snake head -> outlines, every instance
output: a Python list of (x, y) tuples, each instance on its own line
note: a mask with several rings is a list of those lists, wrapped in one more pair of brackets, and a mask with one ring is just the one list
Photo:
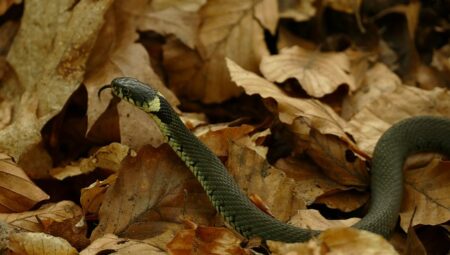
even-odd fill
[(161, 107), (160, 102), (162, 96), (159, 92), (147, 85), (134, 78), (128, 77), (120, 77), (112, 80), (110, 86), (114, 95), (130, 103), (147, 112), (151, 113), (158, 112)]

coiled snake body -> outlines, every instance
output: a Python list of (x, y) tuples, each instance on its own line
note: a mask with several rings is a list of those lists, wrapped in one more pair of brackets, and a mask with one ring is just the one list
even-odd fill
[[(265, 240), (276, 240), (286, 242), (297, 242), (304, 241), (319, 233), (319, 231), (299, 228), (279, 221), (258, 209), (241, 190), (218, 158), (186, 128), (170, 105), (160, 93), (148, 86), (133, 78), (121, 77), (113, 80), (110, 84), (100, 89), (99, 93), (105, 88), (111, 88), (114, 95), (132, 104), (150, 114), (160, 128), (168, 143), (198, 179), (215, 207), (229, 224), (236, 230), (246, 237), (259, 237)], [(363, 219), (352, 227), (371, 231), (387, 237), (396, 224), (401, 204), (403, 186), (402, 167), (407, 156), (412, 153), (424, 151), (432, 151), (446, 154), (450, 154), (450, 120), (445, 118), (424, 116), (411, 118), (400, 122), (391, 127), (379, 140), (374, 151), (371, 173), (371, 188), (372, 192), (369, 212)]]

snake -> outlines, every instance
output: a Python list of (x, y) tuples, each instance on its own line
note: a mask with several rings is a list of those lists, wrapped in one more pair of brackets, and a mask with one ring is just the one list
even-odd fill
[[(169, 103), (161, 93), (150, 86), (134, 78), (128, 77), (117, 77), (98, 91), (98, 97), (103, 89), (110, 88), (113, 95), (128, 102), (147, 113), (154, 121), (161, 131), (165, 140), (197, 178), (215, 208), (229, 225), (247, 239), (258, 238), (265, 240), (281, 241), (286, 243), (303, 242), (319, 234), (322, 231), (297, 227), (291, 224), (280, 221), (261, 210), (251, 202), (247, 195), (243, 192), (217, 156), (194, 135), (185, 126)], [(376, 144), (373, 154), (370, 172), (371, 178), (370, 182), (371, 196), (367, 214), (352, 227), (373, 232), (388, 238), (397, 223), (403, 194), (403, 166), (407, 157), (413, 153), (430, 151), (450, 155), (450, 119), (436, 116), (415, 116), (403, 120), (391, 126), (381, 137)]]

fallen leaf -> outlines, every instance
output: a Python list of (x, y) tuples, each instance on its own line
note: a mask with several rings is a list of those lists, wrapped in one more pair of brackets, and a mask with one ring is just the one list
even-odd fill
[(341, 85), (347, 85), (350, 91), (354, 91), (356, 88), (353, 78), (350, 74), (350, 62), (348, 57), (345, 53), (331, 52), (324, 53), (317, 51), (311, 51), (295, 46), (294, 47), (282, 49), (278, 55), (267, 56), (262, 59), (260, 66), (261, 71), (266, 78), (270, 81), (280, 83), (285, 81), (290, 78), (296, 79), (309, 96), (320, 98), (333, 92)]
[(424, 90), (407, 86), (399, 86), (391, 93), (386, 93), (381, 95), (370, 103), (355, 115), (349, 122), (345, 130), (352, 135), (357, 142), (359, 148), (369, 154), (372, 154), (375, 145), (379, 138), (391, 125), (400, 120), (409, 117), (421, 115), (440, 115), (450, 117), (450, 93), (446, 90), (439, 88), (435, 88), (432, 90)]
[(200, 100), (207, 103), (220, 102), (240, 94), (241, 90), (230, 81), (225, 62), (225, 55), (250, 70), (257, 70), (258, 63), (262, 56), (268, 54), (267, 48), (262, 43), (264, 39), (263, 29), (254, 17), (256, 11), (261, 10), (260, 4), (252, 0), (238, 1), (220, 0), (222, 1), (208, 1), (200, 10), (200, 25), (198, 37), (197, 51), (192, 50), (176, 41), (170, 41), (164, 47), (164, 65), (170, 76), (169, 82), (170, 86), (178, 95)]
[(182, 228), (181, 221), (187, 219), (207, 224), (216, 213), (200, 185), (184, 164), (168, 145), (165, 144), (157, 149), (147, 146), (143, 147), (135, 156), (128, 156), (123, 163), (116, 180), (107, 191), (99, 212), (99, 223), (91, 235), (91, 239), (94, 240), (108, 233), (113, 233), (124, 237), (144, 239), (158, 235), (169, 230), (176, 231)]
[[(149, 84), (163, 94), (172, 105), (178, 105), (178, 99), (163, 84), (161, 80), (151, 67), (149, 56), (142, 44), (136, 42), (139, 36), (136, 30), (138, 26), (138, 19), (144, 15), (148, 1), (130, 1), (120, 0), (114, 2), (106, 15), (106, 20), (98, 38), (108, 38), (108, 40), (98, 39), (86, 68), (87, 73), (84, 79), (84, 83), (88, 92), (88, 137), (94, 137), (99, 140), (104, 140), (103, 135), (107, 134), (104, 129), (110, 128), (110, 124), (98, 129), (92, 130), (97, 122), (102, 123), (98, 120), (105, 111), (112, 96), (103, 93), (100, 101), (97, 94), (100, 87), (111, 82), (113, 78), (124, 76), (134, 77)], [(148, 143), (158, 146), (163, 141), (157, 130), (157, 126), (143, 113), (130, 104), (121, 103), (118, 110), (119, 118), (120, 139), (134, 150)]]
[(19, 0), (1, 0), (0, 3), (0, 16), (4, 14), (13, 4), (19, 4), (23, 1)]
[(286, 221), (300, 209), (305, 208), (305, 202), (302, 198), (302, 194), (296, 191), (296, 182), (291, 178), (287, 177), (284, 172), (271, 166), (260, 156), (256, 152), (244, 147), (231, 143), (229, 149), (229, 154), (227, 163), (227, 167), (241, 189), (247, 194), (256, 194), (262, 199), (276, 218), (282, 221)]
[(342, 116), (347, 119), (349, 119), (355, 114), (362, 110), (366, 106), (375, 100), (383, 94), (393, 92), (397, 87), (401, 86), (401, 82), (400, 78), (385, 65), (380, 63), (379, 62), (364, 73), (364, 80), (363, 84), (360, 89), (356, 91), (353, 95), (347, 97), (343, 104)]
[(104, 199), (105, 194), (108, 188), (116, 181), (117, 175), (113, 174), (106, 179), (102, 181), (97, 181), (89, 186), (81, 190), (80, 203), (87, 218), (91, 218), (98, 219), (98, 212)]
[(357, 255), (361, 254), (370, 255), (380, 254), (391, 255), (396, 255), (398, 254), (392, 246), (385, 239), (380, 236), (367, 231), (348, 228), (335, 228), (324, 231), (317, 239), (311, 239), (308, 243), (298, 244), (285, 244), (278, 242), (269, 241), (268, 244), (274, 255), (283, 254), (306, 254), (314, 255), (317, 254), (340, 254)]
[(84, 222), (83, 210), (71, 201), (62, 201), (55, 204), (48, 204), (44, 205), (38, 210), (19, 213), (0, 214), (0, 220), (1, 220), (23, 231), (40, 232), (48, 233), (48, 234), (61, 237), (69, 241), (74, 247), (84, 247), (87, 243), (86, 234), (87, 226)]
[(447, 222), (450, 218), (450, 198), (448, 195), (450, 192), (450, 188), (448, 184), (450, 181), (450, 173), (448, 170), (450, 167), (450, 162), (446, 161), (441, 161), (436, 157), (430, 164), (425, 167), (416, 169), (410, 169), (405, 171), (405, 191), (400, 214), (400, 225), (406, 232), (410, 226), (415, 226), (420, 224), (425, 225), (435, 225)]
[(62, 180), (66, 178), (88, 173), (92, 171), (98, 167), (100, 168), (107, 169), (114, 171), (118, 171), (119, 168), (122, 161), (128, 154), (130, 150), (128, 147), (119, 143), (111, 143), (111, 144), (100, 148), (91, 156), (88, 158), (82, 158), (77, 162), (75, 162), (70, 165), (62, 167), (57, 167), (50, 170), (50, 174), (55, 178), (59, 180)]
[(22, 212), (31, 209), (35, 204), (44, 200), (49, 199), (48, 195), (32, 182), (22, 169), (15, 164), (7, 155), (0, 153), (0, 188), (3, 190), (0, 193), (0, 213)]
[(315, 16), (317, 11), (315, 6), (314, 5), (314, 0), (292, 0), (290, 1), (279, 1), (280, 17), (285, 18), (290, 18), (298, 22), (305, 21), (310, 19)]
[(61, 110), (69, 97), (81, 83), (86, 62), (100, 28), (104, 21), (103, 15), (112, 1), (108, 0), (100, 1), (81, 1), (74, 4), (68, 1), (62, 3), (48, 2), (44, 4), (39, 1), (26, 1), (20, 28), (8, 53), (7, 59), (15, 72), (17, 80), (13, 78), (3, 81), (4, 91), (17, 91), (17, 86), (23, 89), (18, 93), (9, 93), (17, 96), (10, 100), (15, 102), (14, 111), (18, 114), (14, 115), (13, 123), (0, 131), (0, 144), (1, 149), (14, 157), (25, 170), (41, 167), (48, 168), (51, 164), (51, 160), (44, 160), (48, 155), (40, 143), (41, 139), (40, 131), (46, 122)]
[(329, 220), (322, 216), (319, 211), (312, 209), (306, 210), (299, 210), (296, 215), (295, 215), (290, 219), (289, 223), (301, 228), (307, 229), (318, 230), (324, 230), (332, 228), (343, 227), (349, 227), (358, 222), (359, 218), (351, 218), (343, 220)]
[(160, 255), (167, 254), (165, 247), (161, 248), (150, 239), (138, 240), (128, 239), (124, 238), (120, 238), (112, 234), (107, 234), (92, 242), (87, 248), (80, 252), (80, 255), (96, 255), (105, 253), (130, 254), (139, 254)]
[(182, 230), (174, 237), (172, 241), (167, 244), (167, 248), (170, 254), (176, 255), (189, 254), (195, 254), (228, 255), (235, 255), (252, 254), (249, 250), (244, 249), (240, 247), (241, 239), (236, 236), (233, 232), (225, 228), (203, 227), (200, 226), (194, 229)]
[(49, 255), (53, 254), (64, 255), (74, 255), (78, 254), (77, 250), (73, 247), (67, 241), (62, 238), (57, 237), (53, 236), (43, 233), (36, 233), (25, 232), (21, 233), (15, 233), (10, 236), (9, 248), (12, 252), (12, 254), (40, 255)]

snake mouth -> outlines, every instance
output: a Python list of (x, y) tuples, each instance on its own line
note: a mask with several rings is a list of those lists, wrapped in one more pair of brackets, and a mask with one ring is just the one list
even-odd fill
[(98, 90), (98, 91), (97, 95), (99, 99), (100, 99), (102, 91), (109, 88), (112, 88), (112, 85), (108, 84), (103, 86)]

